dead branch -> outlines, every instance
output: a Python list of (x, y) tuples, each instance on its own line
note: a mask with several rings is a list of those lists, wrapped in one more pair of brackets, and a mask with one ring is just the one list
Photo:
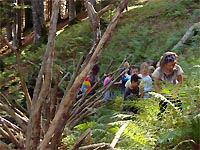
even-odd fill
[(83, 64), (84, 58), (83, 56), (82, 56), (79, 61), (76, 67), (76, 68), (73, 73), (72, 77), (66, 89), (67, 92), (69, 89), (70, 89), (76, 78), (79, 73), (81, 66), (82, 62)]
[[(15, 101), (13, 100), (9, 100), (1, 91), (0, 94), (2, 98), (2, 100), (0, 97), (1, 102), (9, 106), (10, 107), (22, 116), (25, 117), (26, 117), (27, 114), (28, 115), (27, 111)], [(24, 113), (26, 114), (25, 116)]]
[(19, 148), (22, 148), (22, 145), (20, 145), (19, 141), (18, 141), (10, 130), (4, 122), (2, 122), (2, 125), (5, 130), (7, 133), (10, 141), (14, 144)]
[(172, 49), (173, 50), (174, 50), (179, 47), (186, 43), (187, 42), (189, 38), (193, 36), (196, 29), (200, 28), (200, 22), (196, 23), (189, 28), (188, 30), (181, 39)]
[[(68, 120), (67, 119), (68, 127), (71, 129), (79, 122), (85, 117), (92, 112), (93, 108), (94, 108), (101, 105), (98, 105), (103, 102), (102, 97), (102, 96), (106, 90), (110, 89), (117, 80), (128, 70), (125, 70), (119, 75), (111, 82), (105, 86), (104, 86), (94, 94), (88, 98), (85, 95), (87, 95), (87, 92), (77, 103), (75, 107), (74, 107)], [(119, 69), (118, 67), (117, 71)], [(123, 62), (122, 63), (123, 65)], [(80, 101), (82, 102), (79, 102)]]
[(99, 144), (94, 144), (86, 146), (83, 146), (78, 149), (79, 150), (114, 150), (110, 145), (109, 143), (97, 143)]
[[(9, 135), (0, 125), (0, 136), (1, 134), (4, 138), (9, 139)], [(2, 124), (2, 123), (1, 122), (1, 124)], [(1, 140), (0, 139), (0, 141), (1, 141)]]
[(50, 122), (52, 120), (55, 115), (56, 109), (56, 103), (57, 99), (56, 96), (59, 86), (59, 85), (61, 81), (59, 82), (60, 73), (58, 73), (56, 79), (55, 85), (53, 89), (52, 90), (50, 106), (50, 117), (49, 115), (50, 119)]
[(110, 4), (108, 5), (102, 9), (97, 13), (100, 18), (105, 12), (106, 12), (112, 9), (114, 6), (113, 4)]
[(0, 116), (0, 122), (4, 122), (8, 127), (13, 129), (13, 131), (15, 131), (19, 133), (19, 132), (23, 132), (23, 130), (14, 124), (4, 118)]
[(24, 132), (26, 131), (26, 127), (28, 120), (27, 118), (21, 116), (12, 109), (11, 110), (11, 106), (10, 108), (9, 106), (4, 104), (4, 105), (0, 103), (0, 109), (3, 110), (13, 118), (14, 118), (16, 122), (17, 122)]
[(0, 87), (4, 86), (4, 85), (13, 80), (17, 77), (14, 76), (11, 76), (4, 79), (4, 80), (0, 82)]
[(78, 149), (86, 137), (90, 134), (91, 130), (90, 128), (88, 129), (84, 132), (82, 134), (73, 146), (70, 150), (77, 150), (77, 147)]
[(93, 44), (83, 63), (81, 67), (81, 71), (83, 70), (88, 63), (96, 48), (98, 43), (99, 43), (101, 37), (100, 24), (100, 18), (97, 13), (93, 7), (90, 2), (85, 2), (85, 6), (87, 10), (90, 21), (92, 26), (93, 34)]
[(0, 39), (5, 42), (8, 47), (14, 52), (15, 52), (16, 58), (16, 59), (18, 66), (17, 66), (20, 78), (22, 89), (26, 98), (26, 102), (28, 110), (28, 112), (30, 112), (31, 104), (31, 99), (29, 94), (28, 89), (26, 85), (26, 84), (23, 73), (21, 67), (21, 61), (19, 53), (16, 47), (12, 46), (6, 38), (1, 35), (0, 34)]
[(10, 150), (9, 146), (3, 142), (1, 140), (0, 143), (0, 148), (3, 150)]
[(128, 125), (128, 123), (126, 123), (122, 125), (119, 130), (116, 134), (115, 137), (112, 142), (110, 146), (114, 148), (118, 141), (121, 135), (125, 129)]

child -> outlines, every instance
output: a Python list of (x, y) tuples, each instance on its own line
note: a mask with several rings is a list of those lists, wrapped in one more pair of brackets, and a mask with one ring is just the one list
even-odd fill
[(126, 75), (126, 78), (130, 80), (127, 80), (127, 82), (125, 84), (125, 88), (130, 86), (131, 82), (131, 79), (130, 81), (132, 75), (137, 74), (138, 76), (138, 68), (134, 66), (131, 66), (131, 72), (130, 70), (131, 74), (130, 76)]
[[(120, 71), (120, 75), (122, 72), (124, 72), (122, 75), (119, 79), (119, 81), (114, 83), (116, 84), (114, 85), (120, 85), (121, 89), (121, 92), (124, 93), (125, 88), (125, 84), (127, 81), (128, 80), (127, 75), (131, 74), (130, 73), (130, 66), (128, 62), (126, 62), (128, 61), (124, 62), (124, 69), (123, 67)], [(123, 71), (128, 70), (129, 71), (125, 72)]]
[(90, 91), (92, 90), (91, 89), (94, 85), (94, 84), (100, 80), (98, 75), (100, 68), (98, 64), (95, 64), (91, 71), (89, 73), (84, 79), (83, 83), (80, 89), (80, 92), (83, 93), (90, 92), (91, 95), (95, 93), (95, 90)]
[(152, 74), (155, 70), (155, 67), (154, 66), (149, 66), (148, 68), (149, 72), (149, 76), (152, 78), (152, 82), (153, 80)]
[[(111, 90), (109, 89), (105, 91), (104, 96), (104, 100), (107, 100), (105, 101), (110, 100), (111, 96)], [(105, 78), (104, 81), (103, 85), (104, 83), (104, 87), (105, 86), (111, 82), (112, 74), (108, 74)]]
[[(127, 100), (128, 96), (130, 96), (132, 93), (133, 98), (139, 98), (139, 89), (140, 79), (141, 79), (137, 74), (133, 74), (135, 75), (132, 75), (130, 80), (131, 84), (127, 87), (126, 87), (124, 95), (124, 101)], [(135, 112), (135, 109), (132, 107), (128, 107), (124, 106), (123, 109), (123, 111), (130, 111)]]
[(141, 84), (140, 84), (141, 86), (141, 90), (142, 88), (141, 93), (141, 97), (144, 98), (148, 98), (149, 96), (148, 92), (152, 89), (153, 84), (152, 79), (149, 75), (149, 65), (145, 62), (141, 64), (140, 69), (140, 73), (142, 74), (137, 75), (142, 78)]

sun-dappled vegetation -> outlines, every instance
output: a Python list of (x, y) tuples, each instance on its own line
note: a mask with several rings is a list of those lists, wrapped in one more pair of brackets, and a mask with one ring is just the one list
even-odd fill
[[(149, 99), (138, 99), (130, 102), (130, 104), (138, 108), (138, 113), (136, 114), (122, 112), (120, 108), (122, 103), (122, 95), (119, 87), (115, 86), (110, 87), (113, 93), (113, 100), (104, 103), (99, 107), (93, 110), (91, 114), (86, 117), (71, 130), (66, 126), (59, 146), (67, 149), (71, 148), (82, 132), (90, 128), (91, 132), (83, 144), (86, 145), (98, 143), (111, 143), (120, 127), (127, 122), (128, 125), (121, 136), (115, 147), (118, 150), (167, 150), (171, 149), (178, 150), (196, 150), (200, 148), (200, 56), (200, 28), (195, 30), (194, 36), (190, 37), (188, 41), (181, 46), (173, 50), (178, 54), (178, 63), (182, 66), (184, 73), (184, 81), (182, 86), (177, 92), (175, 87), (171, 89), (167, 85), (163, 90), (173, 95), (178, 95), (182, 102), (182, 110), (177, 109), (173, 104), (168, 106), (166, 111), (161, 119), (157, 117), (159, 110), (159, 101), (163, 98), (153, 90)], [(149, 60), (158, 61), (165, 50), (171, 50), (194, 23), (200, 22), (200, 1), (196, 0), (129, 0), (128, 11), (124, 11), (116, 27), (98, 59), (100, 66), (100, 75), (103, 75), (111, 60), (114, 60), (109, 72), (115, 71), (127, 55), (131, 55), (128, 61), (133, 65), (139, 66), (142, 62)], [(60, 80), (69, 71), (69, 75), (61, 84), (57, 95), (59, 100), (63, 95), (76, 65), (81, 57), (89, 52), (93, 41), (93, 35), (89, 19), (85, 19), (77, 24), (65, 27), (57, 36), (55, 44), (54, 73), (60, 71)], [(4, 64), (4, 71), (0, 71), (0, 96), (11, 103), (16, 103), (18, 109), (25, 113), (27, 112), (24, 94), (21, 89), (19, 75), (16, 69), (16, 58), (12, 54), (1, 58)], [(36, 78), (41, 65), (46, 46), (47, 45), (43, 44), (36, 48), (31, 45), (24, 46), (20, 50), (20, 55), (22, 62), (22, 70), (31, 96), (32, 96)], [(117, 10), (113, 9), (101, 16), (101, 32), (104, 33), (112, 15)], [(13, 119), (3, 111), (0, 111), (1, 115), (6, 117), (13, 122)], [(57, 79), (56, 75), (53, 75), (53, 85)], [(101, 81), (99, 88), (104, 84)]]

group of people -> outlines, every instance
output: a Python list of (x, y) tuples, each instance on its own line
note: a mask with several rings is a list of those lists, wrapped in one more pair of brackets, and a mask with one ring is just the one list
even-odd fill
[[(162, 82), (168, 83), (175, 84), (179, 87), (183, 82), (183, 75), (182, 77), (183, 72), (182, 68), (177, 64), (177, 57), (176, 53), (168, 51), (164, 53), (161, 57), (155, 70), (153, 65), (147, 63), (147, 62), (142, 63), (140, 67), (140, 74), (137, 74), (134, 70), (133, 72), (131, 66), (131, 72), (130, 70), (131, 76), (125, 75), (129, 73), (125, 73), (120, 82), (121, 82), (121, 86), (125, 87), (123, 96), (124, 101), (126, 101), (128, 97), (128, 96), (132, 95), (131, 99), (138, 98), (148, 98), (149, 96), (149, 92), (153, 90), (153, 86), (154, 84), (154, 89), (156, 93), (163, 94), (162, 91)], [(172, 103), (175, 103), (175, 106), (179, 107), (181, 110), (181, 101), (177, 98), (179, 97), (173, 98), (169, 95), (165, 95), (169, 101), (170, 99)], [(167, 102), (165, 101), (160, 101), (159, 105), (160, 107), (160, 112), (158, 115), (162, 114), (165, 110), (167, 106)], [(128, 77), (130, 78), (127, 82), (126, 80), (125, 86), (123, 84), (123, 80)], [(132, 108), (123, 107), (123, 110), (128, 111), (126, 110), (131, 111)]]
[[(177, 64), (177, 57), (176, 53), (168, 51), (163, 54), (160, 59), (156, 66), (153, 66), (152, 61), (145, 62), (140, 65), (140, 69), (138, 72), (138, 68), (134, 66), (130, 66), (128, 62), (124, 62), (124, 67), (120, 72), (121, 76), (119, 80), (120, 81), (113, 83), (116, 85), (120, 85), (123, 95), (124, 102), (128, 99), (134, 100), (132, 99), (137, 98), (148, 98), (150, 97), (149, 92), (155, 90), (156, 93), (164, 94), (161, 91), (162, 87), (161, 86), (161, 82), (164, 81), (168, 83), (177, 84), (178, 86), (182, 84), (183, 80), (182, 76), (183, 72), (182, 68)], [(96, 81), (98, 76), (97, 75), (99, 71), (99, 66), (95, 65), (92, 70), (84, 80), (81, 90), (82, 92), (86, 92), (85, 89), (90, 90), (93, 85), (93, 81)], [(161, 101), (159, 105), (160, 105), (160, 113), (164, 112), (167, 106), (167, 102), (163, 101)], [(112, 74), (108, 74), (104, 79), (104, 86), (111, 82)], [(104, 98), (105, 100), (109, 100), (111, 96), (111, 91), (108, 89), (104, 94)], [(123, 110), (127, 110), (126, 106), (125, 108), (124, 106)], [(178, 101), (180, 106), (180, 100), (176, 100)], [(87, 83), (85, 86), (84, 82)]]

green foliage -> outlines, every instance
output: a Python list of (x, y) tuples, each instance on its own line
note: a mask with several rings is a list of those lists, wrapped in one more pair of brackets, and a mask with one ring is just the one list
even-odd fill
[[(200, 104), (199, 97), (199, 87), (198, 83), (200, 83), (198, 68), (197, 68), (200, 63), (199, 54), (199, 30), (196, 35), (191, 38), (185, 45), (175, 50), (179, 54), (179, 58), (178, 62), (182, 67), (184, 71), (184, 83), (182, 87), (176, 91), (173, 86), (164, 86), (163, 91), (173, 95), (174, 94), (178, 95), (182, 102), (182, 111), (178, 110), (173, 104), (168, 101), (168, 106), (161, 120), (156, 116), (159, 112), (159, 105), (160, 98), (152, 96), (150, 99), (138, 99), (133, 102), (130, 102), (130, 105), (139, 108), (139, 114), (132, 114), (121, 112), (120, 107), (122, 103), (122, 99), (120, 90), (113, 87), (115, 100), (107, 102), (100, 108), (94, 111), (93, 115), (88, 117), (75, 127), (75, 132), (83, 132), (88, 128), (92, 128), (92, 143), (96, 143), (105, 142), (110, 143), (119, 129), (121, 125), (128, 121), (128, 126), (124, 131), (117, 144), (116, 149), (123, 150), (131, 149), (144, 150), (160, 150), (177, 149), (190, 149), (195, 145), (199, 144), (199, 119), (194, 119), (199, 117), (199, 108)], [(161, 1), (149, 2), (147, 4), (140, 8), (129, 10), (129, 13), (124, 13), (122, 18), (118, 24), (118, 26), (113, 35), (104, 48), (101, 57), (100, 55), (101, 69), (103, 70), (113, 57), (116, 61), (111, 68), (116, 68), (126, 55), (134, 54), (129, 63), (138, 65), (143, 61), (149, 59), (158, 60), (163, 51), (172, 48), (180, 39), (192, 24), (192, 20), (197, 19), (199, 7), (190, 1), (184, 0), (175, 3), (171, 1)], [(73, 47), (72, 45), (78, 41), (78, 43), (91, 42), (91, 38), (86, 37), (84, 38), (75, 36), (71, 42), (66, 42), (63, 47), (63, 38), (67, 39), (68, 36), (72, 36), (71, 32), (65, 37), (66, 34), (71, 31), (66, 30), (60, 40), (58, 38), (58, 48), (62, 53), (58, 54), (58, 57), (66, 56), (66, 49), (71, 52), (80, 50), (84, 53), (78, 46)]]
[[(115, 149), (124, 150), (130, 149), (145, 150), (153, 150), (186, 149), (190, 149), (200, 143), (199, 138), (199, 130), (200, 119), (199, 115), (200, 101), (199, 97), (200, 89), (200, 74), (199, 70), (200, 60), (200, 42), (200, 32), (198, 29), (196, 35), (194, 36), (182, 46), (175, 50), (179, 56), (178, 62), (182, 67), (184, 71), (184, 83), (177, 93), (182, 102), (182, 111), (178, 110), (168, 101), (168, 106), (161, 120), (156, 116), (159, 112), (159, 103), (161, 98), (166, 99), (165, 97), (161, 97), (153, 93), (151, 98), (145, 99), (138, 99), (134, 101), (130, 101), (130, 105), (139, 108), (138, 114), (134, 114), (122, 112), (120, 108), (122, 101), (122, 94), (118, 88), (113, 88), (115, 100), (107, 102), (100, 108), (94, 110), (92, 115), (86, 118), (71, 131), (66, 128), (63, 134), (68, 136), (63, 139), (61, 144), (71, 146), (75, 142), (82, 132), (91, 127), (92, 143), (98, 143), (103, 142), (110, 143), (119, 129), (123, 124), (129, 122), (128, 126), (124, 131), (117, 144)], [(198, 18), (200, 10), (199, 6), (194, 1), (186, 0), (181, 0), (177, 2), (170, 0), (166, 1), (162, 0), (157, 0), (153, 1), (149, 1), (142, 7), (135, 8), (123, 13), (122, 17), (113, 33), (111, 38), (103, 49), (103, 53), (100, 57), (101, 71), (105, 70), (110, 61), (114, 58), (115, 60), (111, 70), (117, 67), (126, 56), (131, 54), (133, 56), (130, 61), (131, 64), (138, 65), (145, 60), (150, 59), (157, 61), (162, 53), (167, 49), (171, 49), (180, 39), (188, 29)], [(54, 68), (64, 72), (68, 71), (72, 72), (74, 68), (74, 64), (79, 60), (80, 56), (85, 55), (89, 50), (92, 44), (92, 33), (89, 21), (84, 22), (71, 26), (65, 28), (56, 38), (55, 51), (55, 63)], [(27, 84), (29, 88), (34, 88), (34, 83), (31, 83), (36, 77), (41, 64), (46, 46), (41, 44), (37, 49), (30, 49), (30, 46), (23, 49), (21, 55), (23, 62), (32, 62), (32, 65), (28, 68), (29, 72), (25, 71)], [(0, 90), (9, 92), (9, 99), (15, 99), (19, 102), (24, 101), (24, 97), (19, 82), (19, 78), (16, 70), (12, 70), (7, 66), (13, 66), (16, 62), (16, 57), (3, 57), (3, 61), (7, 67), (0, 75), (0, 81), (13, 75), (17, 78), (11, 82), (6, 83)], [(167, 85), (162, 90), (173, 95), (175, 90), (171, 90)], [(107, 23), (110, 17), (107, 13), (104, 17)], [(105, 31), (102, 28), (102, 33)]]

